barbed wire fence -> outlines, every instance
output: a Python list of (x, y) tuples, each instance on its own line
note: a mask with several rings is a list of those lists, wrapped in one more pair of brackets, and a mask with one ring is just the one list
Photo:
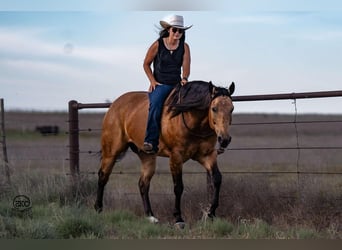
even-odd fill
[[(333, 176), (342, 174), (341, 168), (330, 170), (313, 170), (301, 169), (300, 162), (303, 150), (326, 150), (333, 151), (342, 149), (342, 143), (338, 145), (300, 145), (300, 132), (298, 128), (299, 125), (314, 124), (331, 124), (335, 126), (340, 126), (342, 119), (310, 120), (298, 120), (298, 113), (297, 100), (307, 98), (319, 98), (342, 97), (342, 91), (330, 91), (328, 92), (292, 93), (288, 94), (272, 95), (238, 96), (233, 97), (233, 101), (237, 103), (242, 102), (267, 101), (288, 99), (293, 101), (294, 110), (292, 119), (285, 121), (261, 121), (233, 122), (232, 126), (253, 128), (265, 125), (273, 126), (292, 125), (295, 138), (295, 143), (290, 146), (265, 146), (241, 145), (228, 148), (228, 152), (243, 152), (283, 151), (292, 151), (296, 153), (294, 159), (295, 164), (293, 169), (279, 170), (280, 169), (255, 170), (251, 169), (235, 170), (224, 169), (221, 174), (240, 175), (265, 175), (270, 174), (289, 175), (293, 175), (297, 177), (297, 184), (299, 187), (301, 176), (314, 175), (326, 175)], [(11, 163), (6, 163), (7, 168), (13, 162), (24, 162), (28, 167), (33, 166), (35, 161), (39, 161), (44, 162), (48, 161), (55, 165), (62, 165), (63, 172), (67, 175), (71, 175), (74, 181), (78, 179), (80, 175), (92, 174), (93, 175), (97, 174), (97, 169), (94, 171), (83, 170), (80, 159), (89, 157), (98, 159), (98, 149), (90, 149), (84, 148), (79, 139), (81, 135), (95, 134), (95, 137), (101, 133), (101, 127), (87, 127), (87, 125), (83, 125), (79, 127), (80, 121), (79, 110), (102, 109), (107, 109), (111, 103), (79, 103), (76, 101), (70, 101), (68, 118), (66, 118), (68, 126), (68, 137), (65, 141), (65, 145), (48, 145), (49, 148), (58, 153), (46, 155), (38, 152), (43, 150), (48, 146), (44, 145), (35, 145), (34, 147), (38, 153), (33, 155), (24, 153), (13, 156), (9, 159)], [(138, 175), (141, 173), (137, 170), (131, 171), (117, 170), (111, 174), (118, 175)], [(10, 150), (24, 152), (26, 148), (33, 147), (29, 145), (14, 145)], [(183, 171), (187, 175), (198, 175), (205, 174), (204, 170), (200, 171)], [(159, 175), (170, 175), (169, 171), (163, 169), (155, 173)], [(5, 162), (4, 157), (1, 157), (1, 163)], [(129, 150), (128, 154), (135, 154)], [(1, 124), (5, 124), (4, 118)], [(4, 145), (2, 138), (1, 145)], [(3, 133), (0, 137), (3, 138)]]
[[(342, 120), (317, 120), (301, 121), (297, 121), (297, 113), (293, 121), (283, 121), (279, 122), (275, 121), (271, 122), (259, 122), (237, 123), (232, 122), (232, 126), (247, 126), (270, 125), (294, 125), (294, 130), (296, 141), (296, 146), (276, 147), (272, 146), (268, 147), (229, 147), (226, 151), (256, 151), (279, 150), (296, 150), (297, 154), (295, 161), (296, 171), (249, 171), (225, 171), (222, 173), (231, 174), (229, 173), (244, 174), (270, 173), (299, 174), (342, 174), (342, 172), (336, 172), (308, 171), (302, 172), (299, 170), (300, 160), (300, 150), (318, 150), (323, 149), (325, 150), (342, 149), (342, 145), (330, 146), (301, 146), (299, 142), (300, 133), (297, 126), (299, 124), (314, 124), (325, 123), (342, 124)], [(79, 157), (82, 158), (82, 155), (96, 156), (100, 153), (98, 150), (86, 149), (79, 149), (81, 150), (71, 152), (73, 153), (77, 152)], [(81, 134), (97, 132), (101, 132), (101, 128), (81, 128), (76, 130)], [(80, 164), (78, 164), (78, 174), (97, 174), (96, 170), (88, 172), (80, 170)], [(126, 174), (122, 171), (116, 172), (115, 171), (111, 174)], [(204, 172), (193, 172), (193, 171), (188, 174), (201, 174)], [(131, 172), (127, 174), (138, 174), (141, 172)], [(159, 174), (169, 174), (169, 172), (159, 172)], [(128, 148), (127, 153), (135, 153), (129, 149)], [(76, 171), (70, 171), (69, 175), (71, 174)], [(70, 158), (65, 159), (70, 161)]]
[[(283, 94), (261, 95), (237, 96), (233, 97), (234, 102), (278, 100), (288, 99), (292, 100), (295, 108), (294, 121), (268, 122), (259, 122), (237, 123), (233, 122), (232, 126), (244, 126), (267, 125), (294, 124), (296, 139), (296, 145), (293, 147), (243, 147), (229, 148), (230, 151), (271, 150), (297, 150), (296, 167), (296, 171), (288, 171), (284, 172), (276, 171), (274, 172), (270, 171), (266, 173), (282, 173), (305, 174), (342, 174), (341, 172), (329, 172), (315, 171), (307, 172), (300, 171), (299, 164), (301, 149), (342, 149), (342, 146), (299, 146), (299, 134), (297, 126), (298, 124), (321, 123), (342, 123), (342, 120), (297, 121), (298, 113), (296, 100), (300, 99), (338, 97), (342, 97), (342, 91), (326, 91), (324, 92), (315, 92), (295, 93)], [(99, 153), (91, 150), (85, 150), (81, 151), (79, 148), (79, 133), (90, 132), (98, 132), (102, 130), (99, 128), (79, 128), (78, 110), (85, 109), (109, 108), (110, 103), (79, 103), (73, 100), (69, 102), (69, 151), (70, 171), (71, 175), (80, 174), (79, 158), (80, 154), (95, 154)], [(251, 171), (245, 172), (242, 171), (238, 172), (234, 171), (234, 172), (225, 171), (224, 173), (265, 173), (260, 171), (255, 172)], [(90, 172), (90, 174), (94, 174), (96, 172)], [(119, 174), (123, 174), (121, 171)]]
[[(251, 175), (257, 177), (267, 177), (272, 175), (283, 176), (291, 176), (294, 180), (294, 193), (290, 193), (282, 196), (287, 198), (304, 199), (306, 193), (313, 186), (307, 185), (309, 180), (320, 178), (321, 183), (323, 179), (330, 180), (340, 177), (342, 173), (341, 167), (330, 169), (323, 169), (303, 168), (301, 163), (303, 155), (303, 151), (316, 151), (320, 152), (323, 150), (331, 152), (331, 155), (342, 149), (342, 141), (336, 145), (327, 144), (323, 140), (321, 145), (302, 145), (300, 142), (301, 132), (299, 128), (300, 125), (322, 124), (330, 124), (341, 128), (342, 120), (340, 116), (334, 116), (333, 120), (324, 117), (317, 120), (313, 119), (309, 120), (300, 120), (298, 112), (297, 101), (299, 99), (327, 98), (334, 97), (342, 97), (342, 91), (329, 91), (327, 92), (320, 92), (298, 93), (268, 95), (240, 96), (233, 97), (234, 102), (274, 101), (287, 99), (292, 100), (293, 110), (293, 116), (289, 119), (285, 121), (259, 121), (233, 122), (232, 127), (248, 127), (253, 128), (259, 126), (279, 126), (288, 125), (292, 126), (295, 140), (292, 146), (255, 146), (251, 145), (229, 146), (228, 152), (241, 152), (242, 157), (247, 152), (291, 151), (294, 152), (293, 161), (294, 163), (291, 169), (282, 170), (276, 169), (269, 169), (265, 170), (255, 169), (231, 170), (227, 169), (221, 170), (221, 174), (232, 176)], [(108, 103), (79, 103), (76, 101), (69, 101), (69, 148), (70, 174), (75, 181), (80, 175), (96, 175), (97, 171), (85, 171), (80, 164), (80, 159), (91, 156), (96, 156), (99, 152), (95, 150), (84, 148), (79, 141), (79, 136), (94, 133), (101, 133), (101, 128), (97, 127), (79, 127), (79, 122), (78, 111), (83, 110), (107, 108), (111, 105)], [(132, 170), (113, 170), (112, 175), (131, 175), (140, 176), (140, 169)], [(199, 170), (183, 171), (183, 174), (193, 176), (206, 176), (205, 170), (200, 168)], [(156, 175), (170, 175), (169, 169), (160, 169), (156, 171)], [(138, 195), (138, 193), (125, 191), (125, 195)], [(341, 178), (337, 181), (338, 191), (341, 187)], [(132, 151), (128, 150), (128, 154), (135, 155)], [(330, 191), (332, 186), (328, 187)], [(139, 164), (137, 159), (137, 166)]]

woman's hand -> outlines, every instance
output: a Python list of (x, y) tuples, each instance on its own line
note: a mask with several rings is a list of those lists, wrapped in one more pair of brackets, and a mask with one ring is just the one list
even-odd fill
[(182, 86), (186, 84), (188, 81), (185, 77), (183, 79), (182, 77), (181, 84)]
[(150, 84), (148, 91), (150, 92), (154, 91), (157, 85), (161, 85), (159, 82), (155, 81), (151, 81)]

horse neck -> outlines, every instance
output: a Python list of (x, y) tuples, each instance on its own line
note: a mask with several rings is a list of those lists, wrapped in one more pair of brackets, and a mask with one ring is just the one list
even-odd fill
[(195, 110), (193, 111), (184, 113), (180, 116), (184, 116), (184, 119), (186, 123), (186, 126), (192, 129), (200, 131), (206, 131), (213, 130), (210, 128), (208, 114), (208, 110), (202, 111), (204, 110)]

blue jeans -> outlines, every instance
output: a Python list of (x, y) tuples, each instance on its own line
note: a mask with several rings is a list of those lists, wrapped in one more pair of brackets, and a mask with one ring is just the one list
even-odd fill
[(147, 142), (152, 144), (153, 146), (153, 150), (157, 152), (158, 150), (159, 139), (161, 119), (162, 112), (165, 100), (173, 89), (175, 85), (157, 85), (155, 89), (151, 92), (149, 94), (149, 102), (150, 100), (149, 109), (146, 133), (144, 142)]

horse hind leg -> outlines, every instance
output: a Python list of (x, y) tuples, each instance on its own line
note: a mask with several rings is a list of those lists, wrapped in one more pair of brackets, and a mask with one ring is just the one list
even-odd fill
[(98, 172), (98, 181), (97, 196), (96, 201), (94, 207), (97, 212), (102, 212), (103, 206), (103, 200), (104, 188), (108, 181), (113, 168), (115, 163), (115, 158), (113, 157), (105, 157), (107, 158), (102, 158), (101, 162), (101, 166)]
[(127, 145), (123, 143), (119, 140), (116, 140), (119, 142), (116, 144), (102, 144), (104, 145), (108, 145), (102, 147), (102, 155), (101, 166), (98, 172), (98, 181), (97, 196), (96, 201), (94, 207), (97, 212), (101, 212), (103, 208), (103, 198), (105, 185), (106, 185), (109, 179), (110, 174), (111, 174), (116, 161), (119, 158), (125, 153), (128, 147)]

